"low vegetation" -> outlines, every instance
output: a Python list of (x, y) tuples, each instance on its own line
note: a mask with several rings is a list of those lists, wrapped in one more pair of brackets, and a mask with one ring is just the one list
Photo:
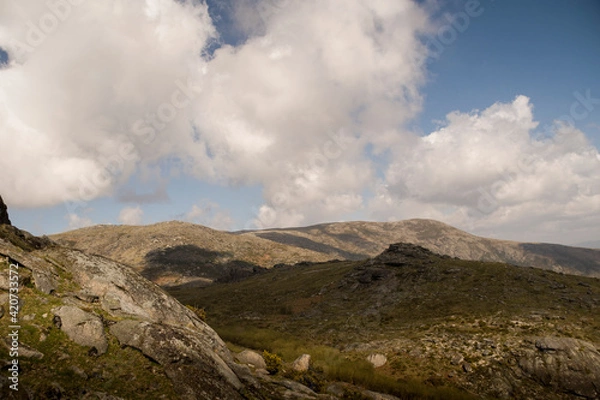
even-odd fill
[[(540, 336), (570, 337), (600, 344), (600, 280), (566, 275), (543, 270), (493, 263), (476, 262), (427, 255), (399, 265), (388, 265), (371, 262), (333, 262), (282, 267), (240, 282), (213, 286), (199, 290), (172, 288), (171, 293), (183, 302), (205, 307), (209, 322), (226, 341), (239, 346), (276, 353), (289, 363), (302, 353), (311, 354), (315, 367), (322, 369), (325, 380), (347, 382), (369, 389), (392, 394), (404, 399), (436, 399), (470, 398), (468, 391), (482, 393), (488, 374), (502, 367), (511, 351)], [(384, 367), (376, 369), (364, 359), (373, 352), (385, 352), (389, 361)]]
[[(19, 358), (20, 376), (20, 387), (25, 388), (43, 398), (79, 398), (96, 393), (110, 394), (128, 399), (171, 398), (177, 397), (172, 382), (163, 372), (159, 365), (145, 357), (138, 351), (128, 347), (121, 347), (114, 337), (109, 340), (107, 353), (98, 358), (89, 348), (75, 344), (53, 322), (53, 309), (62, 304), (61, 299), (55, 296), (42, 294), (30, 282), (21, 287), (19, 292), (22, 308), (19, 312), (20, 323), (19, 340), (21, 353)], [(4, 338), (8, 336), (10, 325), (8, 315), (4, 315), (0, 320), (0, 336)], [(0, 360), (10, 360), (9, 351), (4, 345), (0, 345)], [(8, 265), (3, 259), (0, 263), (0, 274), (7, 274)], [(106, 332), (111, 320), (104, 318)], [(86, 311), (101, 313), (93, 307)], [(0, 392), (0, 399), (9, 394)], [(22, 269), (22, 273), (25, 277), (28, 270)], [(67, 287), (67, 282), (60, 282)], [(27, 351), (35, 348), (34, 352)]]

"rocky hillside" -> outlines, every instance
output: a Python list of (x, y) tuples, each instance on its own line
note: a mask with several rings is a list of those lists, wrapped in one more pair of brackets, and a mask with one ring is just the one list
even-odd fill
[[(37, 238), (4, 224), (0, 229), (0, 334), (4, 338), (0, 343), (0, 398), (5, 399), (203, 399), (210, 400), (319, 398), (309, 388), (290, 380), (253, 375), (249, 367), (237, 363), (219, 336), (193, 312), (128, 267), (98, 256), (89, 256), (79, 251), (62, 248), (46, 239)], [(8, 306), (18, 293), (19, 308)], [(18, 381), (18, 392), (10, 388)]]
[(286, 244), (327, 254), (334, 258), (357, 260), (375, 256), (383, 251), (391, 243), (405, 242), (420, 245), (436, 253), (468, 260), (495, 261), (524, 266), (530, 266), (572, 274), (600, 277), (600, 250), (550, 244), (524, 243), (478, 237), (437, 221), (420, 219), (384, 223), (374, 222), (353, 222), (324, 224), (301, 228), (263, 230), (245, 233), (274, 241), (278, 243)]
[(188, 283), (198, 287), (217, 281), (233, 281), (255, 274), (280, 263), (286, 264), (303, 261), (317, 262), (334, 259), (357, 260), (375, 256), (383, 251), (390, 243), (403, 242), (418, 244), (437, 253), (465, 259), (503, 262), (523, 266), (531, 266), (572, 274), (600, 277), (600, 250), (596, 250), (548, 244), (522, 243), (477, 237), (437, 221), (416, 219), (386, 223), (364, 222), (331, 223), (302, 228), (278, 229), (232, 233), (213, 230), (199, 225), (180, 222), (169, 222), (146, 226), (98, 226), (76, 230), (52, 236), (58, 243), (94, 254), (98, 254), (129, 265), (161, 286), (170, 286)]
[(131, 266), (144, 276), (163, 286), (187, 283), (193, 283), (200, 286), (218, 280), (230, 280), (260, 272), (264, 268), (269, 268), (278, 263), (291, 263), (300, 260), (314, 260), (323, 261), (329, 259), (329, 255), (267, 240), (251, 235), (239, 235), (215, 230), (199, 225), (174, 221), (146, 226), (94, 226), (51, 236), (52, 239), (63, 245), (106, 257)]
[[(203, 321), (204, 313), (192, 307), (186, 307), (129, 267), (106, 258), (63, 247), (48, 239), (35, 237), (12, 226), (0, 224), (0, 381), (0, 399), (46, 399), (126, 400), (139, 399), (226, 400), (339, 399), (347, 392), (344, 388), (340, 394), (319, 394), (300, 382), (302, 375), (273, 375), (283, 367), (276, 357), (266, 357), (246, 351), (234, 356), (214, 330)], [(339, 383), (367, 399), (382, 399), (378, 394), (366, 391), (349, 383)], [(256, 369), (257, 359), (262, 362)]]
[[(391, 246), (381, 254), (367, 261), (322, 263), (277, 267), (261, 275), (227, 285), (214, 285), (202, 289), (170, 288), (170, 292), (183, 302), (205, 308), (208, 320), (226, 340), (245, 346), (277, 352), (290, 361), (304, 353), (309, 354), (327, 377), (340, 377), (400, 397), (407, 396), (408, 391), (423, 393), (455, 387), (475, 394), (481, 398), (566, 400), (571, 399), (600, 399), (600, 280), (505, 264), (463, 260), (437, 255), (422, 247), (401, 243)], [(462, 397), (447, 392), (438, 396), (445, 399)]]
[[(16, 359), (19, 363), (19, 397), (9, 388), (11, 383), (3, 373), (0, 379), (2, 398), (111, 398), (155, 398), (242, 399), (240, 392), (243, 385), (231, 368), (233, 358), (218, 335), (190, 310), (129, 268), (107, 259), (60, 247), (46, 239), (36, 238), (5, 224), (0, 229), (0, 276), (1, 318), (0, 330), (3, 338), (9, 338), (10, 326), (18, 325), (18, 356), (11, 354), (11, 342), (0, 342), (0, 360), (6, 368)], [(20, 301), (20, 309), (6, 307), (16, 294)]]

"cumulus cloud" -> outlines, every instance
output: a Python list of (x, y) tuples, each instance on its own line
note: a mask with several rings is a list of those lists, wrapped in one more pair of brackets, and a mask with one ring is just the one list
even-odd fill
[(228, 230), (232, 229), (234, 225), (234, 221), (230, 214), (225, 210), (224, 210), (216, 203), (205, 200), (193, 205), (190, 211), (184, 215), (184, 219), (190, 222), (210, 227), (214, 229), (223, 230)]
[(141, 225), (143, 221), (143, 217), (144, 213), (140, 206), (134, 207), (126, 207), (121, 210), (118, 217), (118, 221), (122, 224), (127, 225)]
[[(200, 99), (201, 118), (196, 121), (213, 156), (212, 166), (229, 180), (264, 184), (265, 201), (255, 222), (257, 226), (295, 225), (338, 218), (349, 210), (355, 211), (363, 202), (361, 191), (373, 179), (374, 169), (363, 151), (368, 144), (378, 151), (403, 138), (402, 125), (417, 113), (421, 104), (418, 88), (423, 79), (422, 61), (425, 50), (416, 36), (428, 28), (427, 16), (414, 3), (406, 1), (345, 2), (343, 8), (335, 1), (287, 2), (275, 12), (262, 14), (258, 25), (254, 14), (245, 10), (240, 17), (249, 31), (261, 33), (237, 47), (226, 46), (216, 51), (209, 67), (204, 95)], [(198, 170), (200, 176), (208, 171)]]
[[(233, 185), (258, 184), (265, 186), (265, 208), (273, 210), (272, 224), (314, 221), (315, 199), (335, 216), (362, 203), (360, 189), (374, 173), (362, 151), (368, 143), (381, 150), (400, 137), (399, 127), (418, 112), (421, 103), (418, 88), (423, 79), (422, 59), (426, 50), (416, 37), (428, 28), (427, 14), (411, 1), (347, 1), (342, 8), (337, 1), (271, 2), (241, 2), (239, 7), (253, 7), (256, 13), (237, 13), (239, 25), (246, 28), (247, 40), (235, 47), (226, 44), (209, 56), (206, 51), (218, 36), (204, 3), (165, 0), (85, 2), (61, 10), (63, 19), (42, 0), (2, 3), (0, 46), (9, 52), (10, 66), (0, 71), (0, 144), (12, 150), (0, 163), (12, 172), (0, 185), (9, 202), (24, 206), (55, 204), (68, 199), (71, 212), (95, 197), (111, 194), (141, 166), (176, 159), (182, 172), (203, 180)], [(343, 152), (328, 142), (345, 128)]]
[(68, 225), (69, 229), (77, 229), (86, 227), (91, 226), (94, 224), (92, 220), (90, 218), (76, 214), (69, 214), (68, 217)]
[[(0, 191), (10, 205), (29, 207), (65, 203), (70, 215), (79, 216), (89, 200), (109, 195), (138, 204), (169, 199), (160, 186), (155, 193), (140, 194), (126, 188), (133, 174), (159, 170), (165, 176), (185, 175), (221, 185), (261, 185), (264, 201), (250, 225), (254, 227), (301, 225), (362, 215), (381, 220), (420, 216), (440, 219), (480, 233), (517, 232), (526, 223), (532, 232), (583, 227), (599, 215), (599, 155), (582, 133), (572, 127), (556, 124), (554, 137), (536, 140), (537, 125), (529, 99), (521, 95), (509, 104), (497, 103), (482, 111), (450, 113), (444, 127), (422, 138), (404, 128), (421, 110), (420, 88), (426, 78), (427, 47), (419, 38), (436, 30), (422, 6), (410, 0), (334, 1), (243, 0), (228, 3), (240, 39), (223, 45), (205, 3), (193, 0), (79, 1), (12, 0), (0, 2), (0, 47), (8, 53), (8, 64), (0, 68), (0, 170), (7, 171), (0, 181)], [(187, 214), (187, 219), (221, 228), (231, 227), (231, 217), (214, 205), (200, 203)], [(138, 207), (124, 209), (119, 219), (126, 223), (141, 223), (142, 210)]]
[(591, 145), (583, 133), (571, 126), (557, 122), (552, 137), (541, 138), (537, 136), (532, 104), (526, 96), (518, 96), (512, 103), (496, 103), (485, 110), (468, 113), (455, 112), (448, 115), (445, 126), (419, 140), (418, 145), (402, 153), (390, 164), (379, 192), (370, 205), (371, 212), (380, 218), (391, 215), (401, 218), (420, 215), (443, 220), (489, 235), (520, 235), (523, 239), (534, 240), (555, 235), (558, 226), (574, 228), (587, 226), (592, 219), (597, 225), (600, 208), (600, 156), (597, 149)]
[(69, 199), (80, 203), (111, 193), (115, 186), (124, 183), (135, 170), (137, 162), (152, 163), (173, 152), (169, 143), (178, 143), (178, 136), (190, 136), (189, 119), (185, 115), (185, 106), (196, 93), (194, 83), (201, 74), (206, 61), (201, 52), (216, 33), (205, 5), (168, 0), (83, 2), (65, 1), (25, 0), (21, 1), (3, 1), (0, 6), (0, 45), (9, 55), (9, 65), (0, 71), (0, 146), (7, 150), (0, 160), (0, 168), (12, 171), (3, 178), (0, 188), (13, 205), (32, 206), (56, 204)]

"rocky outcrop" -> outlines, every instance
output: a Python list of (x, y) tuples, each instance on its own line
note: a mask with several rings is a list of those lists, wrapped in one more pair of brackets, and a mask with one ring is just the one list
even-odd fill
[(535, 341), (535, 348), (529, 349), (519, 361), (519, 366), (526, 375), (545, 386), (554, 388), (555, 390), (587, 399), (600, 399), (600, 352), (590, 343), (572, 338), (544, 337)]
[(56, 324), (60, 326), (60, 329), (66, 333), (69, 338), (78, 344), (96, 349), (95, 351), (99, 356), (107, 352), (108, 344), (104, 331), (102, 320), (97, 316), (82, 310), (74, 306), (62, 306), (53, 310), (56, 318), (60, 318), (54, 320)]
[[(9, 264), (18, 265), (19, 282), (21, 299), (26, 308), (20, 312), (21, 324), (31, 331), (37, 331), (32, 336), (37, 342), (21, 343), (23, 360), (28, 349), (40, 355), (36, 348), (44, 348), (43, 360), (50, 363), (54, 360), (61, 360), (59, 367), (72, 365), (80, 372), (82, 388), (93, 383), (101, 387), (115, 377), (101, 370), (84, 371), (88, 363), (76, 363), (77, 354), (97, 358), (99, 365), (104, 365), (124, 348), (136, 349), (155, 364), (145, 368), (158, 378), (162, 375), (170, 380), (172, 389), (157, 386), (153, 388), (169, 398), (192, 399), (242, 399), (243, 385), (229, 366), (234, 364), (233, 357), (217, 334), (191, 311), (151, 282), (145, 279), (130, 268), (99, 256), (90, 256), (82, 252), (63, 248), (44, 239), (36, 238), (11, 226), (5, 226), (0, 231), (0, 266), (2, 278), (9, 277)], [(21, 377), (24, 393), (30, 392), (34, 397), (45, 398), (48, 387), (41, 387), (45, 374), (50, 374), (57, 365), (55, 361), (52, 367), (43, 367), (38, 374), (33, 367), (26, 368)], [(71, 342), (84, 348), (80, 351), (72, 345), (64, 344), (51, 349), (52, 354), (46, 354), (48, 348), (43, 342), (65, 340), (55, 334), (56, 329), (62, 331)], [(58, 390), (63, 398), (83, 398), (71, 389), (63, 387)], [(136, 374), (138, 367), (128, 365), (125, 356), (122, 367)], [(8, 282), (0, 282), (1, 295), (9, 289)], [(6, 381), (0, 381), (0, 398), (6, 391)], [(110, 343), (117, 341), (120, 346), (110, 351)], [(49, 386), (61, 386), (49, 377)], [(71, 379), (62, 386), (74, 384)], [(86, 393), (95, 392), (86, 388)]]
[(2, 197), (0, 195), (0, 225), (11, 225), (11, 221), (10, 221), (7, 209), (7, 207), (3, 201)]
[[(45, 238), (37, 238), (12, 226), (4, 225), (0, 227), (0, 303), (7, 305), (9, 296), (11, 263), (17, 266), (20, 304), (18, 319), (24, 333), (20, 338), (20, 383), (19, 398), (30, 399), (39, 398), (100, 399), (148, 398), (217, 400), (270, 399), (310, 399), (325, 398), (300, 383), (274, 376), (267, 376), (264, 359), (257, 353), (250, 351), (238, 356), (239, 365), (216, 332), (189, 309), (129, 267), (99, 256), (92, 256), (77, 250), (67, 249)], [(15, 398), (9, 381), (4, 374), (0, 374), (0, 398)], [(4, 342), (0, 340), (0, 367), (5, 368), (9, 350)], [(14, 317), (0, 304), (0, 317), (4, 321)], [(8, 323), (0, 325), (0, 333), (6, 337)]]
[(210, 338), (200, 335), (196, 331), (184, 327), (129, 320), (125, 320), (117, 323), (110, 328), (110, 332), (118, 339), (121, 345), (130, 346), (139, 350), (145, 355), (163, 366), (167, 375), (173, 382), (177, 382), (175, 389), (179, 394), (181, 399), (204, 399), (208, 400), (217, 399), (231, 400), (242, 399), (239, 390), (243, 388), (241, 382), (229, 367), (224, 360), (211, 350)]
[(381, 264), (393, 266), (399, 266), (418, 263), (420, 262), (427, 261), (434, 257), (440, 257), (424, 247), (408, 243), (395, 243), (397, 244), (392, 244), (383, 252), (369, 261), (370, 264)]

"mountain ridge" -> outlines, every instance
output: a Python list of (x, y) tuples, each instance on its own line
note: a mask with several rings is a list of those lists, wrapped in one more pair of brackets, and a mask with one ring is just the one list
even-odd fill
[(600, 277), (600, 250), (541, 243), (522, 243), (506, 240), (482, 238), (437, 221), (422, 219), (412, 219), (396, 222), (375, 222), (359, 221), (321, 224), (304, 227), (231, 232), (220, 231), (191, 223), (172, 221), (143, 226), (99, 226), (84, 228), (51, 236), (56, 242), (110, 258), (129, 265), (158, 284), (168, 286), (190, 283), (202, 286), (216, 281), (233, 280), (257, 273), (279, 264), (293, 264), (297, 262), (321, 262), (333, 259), (358, 260), (376, 256), (390, 244), (400, 242), (417, 244), (437, 253), (469, 260), (493, 261), (540, 268), (571, 274)]

